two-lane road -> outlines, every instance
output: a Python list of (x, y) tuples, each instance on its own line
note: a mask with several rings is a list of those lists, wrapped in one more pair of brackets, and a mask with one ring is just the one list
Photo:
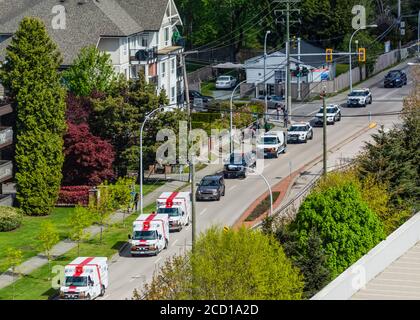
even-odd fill
[[(191, 245), (191, 228), (190, 226), (177, 233), (171, 233), (169, 248), (160, 253), (157, 257), (140, 257), (134, 258), (129, 255), (128, 246), (120, 256), (114, 258), (110, 265), (110, 285), (103, 299), (131, 299), (134, 288), (140, 289), (145, 281), (150, 281), (154, 271), (160, 267), (166, 258), (189, 249)], [(266, 191), (266, 186), (264, 182), (259, 176), (249, 175), (245, 180), (226, 180), (226, 194), (219, 202), (197, 202), (196, 208), (197, 228), (200, 233), (213, 225), (232, 225), (256, 198)], [(370, 80), (373, 97), (373, 103), (365, 108), (353, 108), (341, 107), (343, 116), (341, 121), (327, 127), (327, 141), (329, 149), (344, 141), (369, 125), (369, 113), (376, 114), (393, 111), (400, 111), (402, 107), (402, 100), (409, 92), (411, 85), (411, 80), (408, 85), (398, 89), (384, 89), (382, 83), (384, 72)], [(314, 139), (305, 144), (297, 145), (288, 145), (287, 153), (280, 155), (278, 159), (266, 159), (264, 163), (265, 167), (263, 174), (272, 186), (288, 175), (291, 169), (293, 171), (322, 155), (322, 128), (314, 128)], [(309, 121), (320, 107), (320, 102), (294, 107), (294, 115), (305, 116), (293, 119), (295, 121)], [(384, 123), (397, 122), (399, 116), (373, 116), (371, 120), (376, 122), (378, 126)], [(341, 103), (345, 103), (345, 96), (341, 95)], [(330, 100), (339, 100), (339, 96)], [(355, 115), (366, 115), (361, 118)]]

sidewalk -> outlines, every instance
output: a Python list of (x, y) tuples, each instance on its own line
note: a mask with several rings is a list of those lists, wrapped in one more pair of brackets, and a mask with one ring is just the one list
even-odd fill
[[(18, 273), (25, 275), (27, 275), (39, 268), (47, 264), (48, 260), (44, 254), (39, 254), (27, 260), (17, 267)], [(144, 199), (145, 207), (154, 203), (157, 197), (164, 191), (173, 191), (177, 190), (185, 185), (185, 182), (177, 181), (173, 181), (165, 184), (145, 196)], [(77, 243), (67, 239), (55, 245), (51, 251), (53, 258), (59, 257), (77, 246)], [(1, 275), (0, 276), (0, 289), (1, 289), (13, 283), (13, 276), (10, 269)], [(122, 222), (124, 218), (134, 213), (127, 214), (122, 211), (117, 211), (110, 217), (109, 224), (114, 224), (118, 222)], [(93, 225), (86, 229), (91, 237), (93, 237), (100, 233), (100, 226)], [(19, 277), (14, 277), (15, 282)]]

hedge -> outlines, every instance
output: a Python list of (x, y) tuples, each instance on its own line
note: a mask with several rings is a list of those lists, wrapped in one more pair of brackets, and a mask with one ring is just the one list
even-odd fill
[(75, 205), (79, 204), (84, 205), (88, 205), (89, 199), (89, 190), (93, 187), (89, 186), (63, 186), (65, 187), (61, 187), (59, 194), (59, 198), (57, 202), (58, 205)]
[(0, 206), (0, 232), (2, 232), (11, 231), (16, 229), (21, 225), (22, 219), (22, 215), (18, 210), (18, 209), (12, 207)]

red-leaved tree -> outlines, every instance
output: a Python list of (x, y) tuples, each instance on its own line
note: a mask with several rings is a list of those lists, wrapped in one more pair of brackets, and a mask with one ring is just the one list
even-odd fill
[(68, 121), (68, 129), (67, 133), (64, 137), (65, 155), (65, 161), (63, 167), (63, 185), (97, 185), (106, 180), (112, 179), (114, 176), (112, 165), (114, 160), (115, 154), (113, 147), (110, 143), (102, 139), (91, 134), (88, 124), (84, 123), (78, 124), (74, 124)]

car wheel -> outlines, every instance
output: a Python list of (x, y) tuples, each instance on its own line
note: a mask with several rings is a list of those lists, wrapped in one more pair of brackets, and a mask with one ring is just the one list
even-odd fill
[(275, 154), (275, 158), (278, 158), (279, 154), (277, 151)]
[(89, 293), (86, 298), (87, 300), (91, 300), (91, 297)]
[(369, 104), (372, 104), (372, 99), (373, 101), (372, 96), (369, 101)]
[(223, 190), (222, 196), (225, 196), (225, 187)]
[[(164, 249), (167, 249), (168, 247), (168, 241), (166, 238), (165, 242), (165, 246)], [(180, 228), (179, 232), (181, 230)]]
[(106, 286), (102, 285), (100, 295), (101, 297), (104, 296), (105, 292), (105, 287)]
[(308, 138), (306, 136), (304, 142), (305, 143), (307, 143)]
[(219, 193), (218, 196), (216, 200), (219, 201), (220, 201), (221, 196), (220, 195)]
[(311, 132), (310, 139), (311, 141), (313, 138), (313, 132)]
[(336, 121), (341, 121), (341, 112), (338, 117), (338, 120)]

